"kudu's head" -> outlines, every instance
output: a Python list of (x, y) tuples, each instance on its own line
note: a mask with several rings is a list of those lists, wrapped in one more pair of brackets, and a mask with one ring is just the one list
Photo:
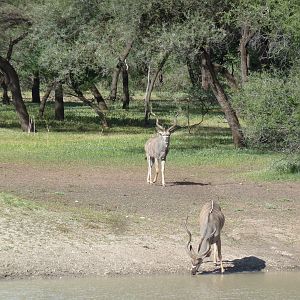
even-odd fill
[(197, 254), (194, 250), (191, 244), (192, 236), (191, 232), (189, 231), (187, 227), (187, 222), (188, 218), (187, 216), (185, 224), (185, 228), (189, 236), (189, 239), (186, 248), (187, 254), (190, 256), (192, 265), (191, 270), (191, 274), (195, 276), (199, 269), (199, 268), (203, 261), (204, 257)]
[(169, 146), (170, 138), (171, 134), (176, 130), (177, 124), (177, 117), (176, 115), (174, 122), (172, 126), (168, 128), (166, 128), (159, 124), (158, 118), (156, 116), (156, 130), (157, 132), (161, 137), (163, 141), (166, 146)]

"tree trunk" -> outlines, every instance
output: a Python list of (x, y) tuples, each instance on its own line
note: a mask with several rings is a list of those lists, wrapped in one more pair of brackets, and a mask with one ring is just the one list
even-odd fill
[(117, 87), (119, 75), (122, 68), (122, 66), (129, 53), (131, 49), (133, 44), (133, 40), (132, 40), (128, 42), (126, 47), (124, 50), (123, 54), (119, 57), (119, 61), (114, 71), (112, 78), (112, 82), (111, 87), (110, 96), (109, 98), (114, 101), (116, 99), (117, 91)]
[(189, 57), (186, 58), (186, 60), (189, 76), (193, 87), (199, 87), (201, 74), (199, 71), (199, 65), (201, 65), (201, 60), (199, 57), (199, 55), (197, 55), (192, 59)]
[[(6, 59), (8, 63), (11, 59), (13, 51), (13, 47), (28, 35), (28, 32), (24, 32), (24, 33), (15, 39), (10, 39), (10, 43), (9, 44), (7, 53), (6, 58)], [(7, 105), (10, 104), (10, 99), (8, 95), (8, 89), (5, 79), (0, 79), (1, 83), (1, 87), (3, 88), (3, 99), (2, 97), (3, 104)]]
[(210, 58), (208, 54), (204, 48), (202, 48), (202, 71), (205, 72), (207, 78), (211, 89), (223, 110), (225, 114), (226, 119), (230, 127), (232, 133), (233, 139), (234, 144), (236, 148), (241, 148), (245, 147), (245, 142), (242, 130), (237, 117), (236, 113), (232, 107), (224, 91), (217, 78), (212, 64)]
[(108, 112), (108, 108), (106, 103), (100, 92), (97, 87), (93, 84), (92, 84), (90, 88), (91, 91), (94, 97), (97, 102), (99, 108), (104, 114), (107, 110)]
[(255, 34), (250, 30), (249, 26), (245, 26), (242, 28), (242, 32), (240, 41), (240, 45), (239, 50), (240, 50), (241, 68), (241, 72), (242, 86), (248, 79), (249, 61), (250, 59), (248, 53), (247, 47), (249, 42), (253, 36)]
[[(74, 78), (71, 73), (70, 76), (70, 81), (72, 89), (74, 90), (78, 98), (84, 103), (92, 108), (99, 117), (101, 121), (103, 127), (107, 128), (108, 126), (104, 111), (99, 107), (102, 107), (97, 104), (99, 103), (96, 104), (85, 97), (80, 89), (78, 82), (74, 79)], [(103, 99), (102, 103), (104, 102), (106, 108), (107, 110), (107, 107), (102, 96), (99, 91), (95, 85), (91, 85), (91, 90), (94, 96), (97, 101)]]
[(32, 92), (32, 102), (35, 103), (41, 103), (40, 96), (40, 82), (39, 71), (35, 71), (33, 75)]
[(44, 116), (44, 112), (46, 104), (47, 99), (48, 99), (51, 92), (54, 87), (54, 83), (52, 82), (53, 83), (49, 84), (43, 97), (42, 98), (39, 109), (39, 117), (43, 118), (42, 117)]
[(190, 79), (193, 87), (197, 87), (197, 77), (194, 71), (193, 66), (193, 65), (190, 59), (188, 58), (186, 63), (187, 65), (187, 67)]
[(124, 109), (128, 109), (129, 107), (130, 97), (129, 93), (128, 78), (128, 69), (127, 65), (124, 65), (122, 69), (122, 74), (123, 92), (123, 104), (122, 108)]
[(5, 59), (0, 56), (0, 69), (1, 71), (4, 75), (6, 84), (11, 91), (14, 105), (17, 113), (19, 117), (21, 127), (23, 131), (29, 132), (33, 130), (33, 127), (29, 119), (29, 116), (25, 105), (22, 97), (18, 75), (12, 65)]
[(166, 62), (170, 54), (170, 51), (169, 51), (167, 52), (166, 52), (163, 58), (159, 64), (157, 69), (151, 80), (150, 78), (150, 74), (148, 71), (148, 83), (146, 91), (146, 93), (144, 101), (145, 112), (144, 117), (144, 124), (147, 125), (148, 125), (149, 121), (149, 117), (151, 110), (150, 104), (151, 94), (153, 90), (155, 82), (159, 74)]
[(63, 90), (62, 83), (58, 82), (56, 85), (55, 90), (55, 120), (62, 121), (64, 120), (64, 107), (63, 94)]
[(82, 102), (91, 107), (100, 118), (101, 122), (103, 127), (108, 128), (108, 124), (104, 114), (99, 107), (99, 106), (94, 103), (86, 98), (83, 94), (81, 90), (79, 90), (79, 88), (74, 86), (74, 84), (73, 83), (73, 88), (78, 97)]
[(3, 92), (2, 101), (3, 105), (9, 105), (10, 103), (10, 99), (8, 95), (8, 88), (5, 82), (5, 78), (1, 76), (0, 78), (1, 86), (3, 90)]

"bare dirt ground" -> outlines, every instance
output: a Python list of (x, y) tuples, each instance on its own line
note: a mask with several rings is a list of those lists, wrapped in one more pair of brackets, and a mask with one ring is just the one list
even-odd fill
[[(177, 169), (168, 165), (166, 172), (166, 188), (161, 187), (160, 183), (153, 185), (146, 185), (146, 166), (118, 169), (87, 166), (66, 167), (52, 166), (33, 166), (8, 163), (0, 165), (0, 192), (10, 193), (29, 200), (33, 200), (38, 204), (47, 204), (52, 209), (29, 209), (10, 206), (1, 208), (0, 217), (0, 278), (11, 278), (75, 276), (188, 272), (190, 265), (190, 260), (185, 251), (187, 236), (182, 224), (189, 213), (189, 226), (193, 234), (193, 243), (197, 243), (197, 216), (202, 206), (206, 201), (217, 200), (222, 207), (226, 220), (222, 235), (222, 251), (226, 272), (264, 270), (300, 270), (300, 182), (255, 183), (250, 181), (236, 179), (237, 170), (204, 168), (200, 166), (187, 169)], [(219, 272), (219, 266), (215, 267), (208, 258), (201, 268), (202, 272)], [(87, 211), (104, 213), (105, 221), (87, 217)]]

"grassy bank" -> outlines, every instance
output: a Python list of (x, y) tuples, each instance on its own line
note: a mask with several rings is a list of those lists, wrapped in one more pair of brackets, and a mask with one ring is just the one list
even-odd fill
[[(38, 133), (29, 135), (21, 132), (13, 107), (0, 105), (1, 118), (0, 123), (0, 163), (10, 162), (34, 164), (54, 164), (79, 165), (77, 164), (140, 166), (145, 164), (143, 146), (147, 139), (155, 133), (155, 123), (152, 119), (150, 126), (145, 128), (143, 124), (143, 105), (139, 100), (131, 103), (132, 108), (127, 111), (121, 109), (119, 103), (110, 105), (111, 109), (107, 116), (111, 128), (102, 130), (98, 119), (90, 108), (76, 102), (65, 102), (65, 121), (61, 122), (54, 121), (53, 112), (53, 103), (48, 103), (47, 112), (44, 120), (37, 119), (38, 105), (27, 103), (30, 115), (35, 116)], [(239, 176), (246, 176), (254, 180), (299, 180), (299, 173), (279, 172), (274, 167), (278, 161), (285, 159), (285, 155), (271, 152), (262, 152), (248, 149), (244, 150), (238, 150), (234, 149), (230, 132), (228, 125), (225, 121), (222, 112), (216, 110), (205, 116), (204, 121), (190, 132), (185, 128), (178, 130), (172, 135), (171, 148), (168, 160), (173, 165), (182, 167), (195, 166), (221, 167), (239, 170)], [(166, 101), (157, 101), (152, 104), (163, 123), (168, 126), (172, 124), (175, 111), (180, 111), (178, 119), (179, 124), (182, 128), (188, 124), (184, 105), (172, 106)], [(196, 106), (190, 110), (190, 123), (194, 124), (202, 120)]]

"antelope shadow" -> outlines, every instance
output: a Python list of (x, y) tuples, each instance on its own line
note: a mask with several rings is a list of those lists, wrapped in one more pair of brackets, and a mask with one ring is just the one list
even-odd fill
[(171, 186), (187, 186), (194, 185), (192, 186), (197, 185), (202, 186), (211, 185), (211, 183), (203, 183), (199, 182), (187, 181), (176, 181), (172, 182), (169, 182), (168, 185)]
[[(258, 272), (262, 270), (266, 267), (266, 262), (263, 260), (257, 257), (253, 256), (248, 256), (250, 257), (246, 257), (239, 259), (235, 259), (231, 261), (229, 260), (223, 260), (223, 261), (225, 272), (224, 274), (232, 273), (251, 272)], [(220, 273), (219, 267), (215, 270), (211, 271), (204, 271), (199, 274), (201, 275), (212, 274), (216, 273)]]
[(235, 259), (231, 261), (225, 261), (227, 265), (227, 263), (233, 264), (232, 265), (232, 266), (225, 267), (225, 272), (233, 273), (240, 272), (255, 272), (263, 270), (266, 266), (266, 262), (263, 260), (257, 257), (253, 256), (248, 256), (250, 257), (246, 257), (239, 259)]

